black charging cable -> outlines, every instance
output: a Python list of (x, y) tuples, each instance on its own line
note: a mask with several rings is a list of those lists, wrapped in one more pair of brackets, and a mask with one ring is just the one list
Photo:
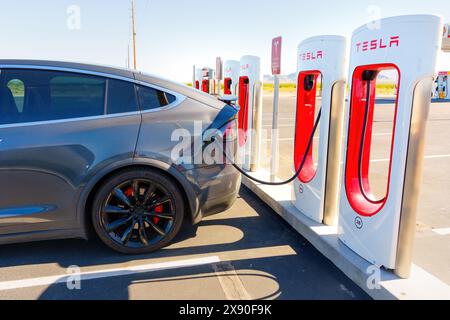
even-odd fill
[(292, 182), (298, 178), (305, 164), (308, 157), (308, 154), (311, 150), (316, 132), (320, 123), (321, 117), (322, 109), (320, 109), (312, 132), (303, 158), (301, 164), (297, 170), (294, 176), (288, 180), (281, 182), (269, 182), (257, 179), (249, 174), (241, 168), (231, 159), (230, 159), (225, 150), (223, 150), (223, 154), (226, 158), (233, 166), (237, 170), (244, 176), (253, 181), (260, 184), (272, 186), (279, 186), (288, 184)]
[(359, 155), (358, 162), (358, 177), (360, 189), (362, 194), (367, 201), (374, 203), (374, 200), (370, 199), (369, 198), (364, 190), (362, 177), (363, 167), (362, 169), (363, 164), (364, 150), (365, 140), (369, 114), (371, 101), (370, 102), (371, 96), (371, 84), (373, 80), (377, 77), (378, 73), (373, 70), (367, 70), (363, 72), (362, 78), (366, 83), (367, 88), (366, 93), (366, 101), (365, 108), (364, 121), (361, 136)]

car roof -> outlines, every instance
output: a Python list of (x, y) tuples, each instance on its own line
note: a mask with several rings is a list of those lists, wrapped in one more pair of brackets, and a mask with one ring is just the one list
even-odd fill
[(4, 59), (0, 59), (0, 66), (15, 66), (24, 67), (28, 66), (33, 67), (43, 67), (56, 68), (69, 69), (82, 70), (86, 71), (106, 74), (119, 77), (123, 77), (127, 78), (134, 79), (134, 71), (127, 69), (108, 66), (97, 65), (81, 63), (73, 62), (56, 61), (44, 60), (26, 60)]
[(223, 107), (224, 103), (209, 95), (194, 89), (190, 88), (185, 85), (153, 75), (144, 73), (137, 71), (128, 69), (109, 66), (89, 64), (74, 62), (43, 60), (27, 60), (5, 59), (0, 59), (0, 68), (9, 67), (18, 67), (22, 68), (31, 67), (36, 68), (43, 67), (47, 67), (50, 69), (65, 69), (77, 71), (81, 71), (97, 73), (107, 76), (126, 78), (135, 81), (140, 81), (155, 85), (184, 95), (190, 98), (206, 104), (212, 107), (219, 109)]

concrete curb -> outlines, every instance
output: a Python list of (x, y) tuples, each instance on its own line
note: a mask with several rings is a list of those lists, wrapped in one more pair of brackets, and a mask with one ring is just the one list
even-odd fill
[[(243, 184), (282, 217), (320, 252), (334, 264), (348, 277), (374, 299), (379, 300), (450, 300), (450, 286), (435, 277), (419, 267), (414, 265), (410, 279), (401, 279), (389, 271), (381, 270), (379, 288), (370, 290), (367, 284), (372, 283), (373, 273), (367, 271), (372, 265), (360, 257), (339, 241), (337, 227), (324, 226), (313, 221), (300, 213), (292, 203), (293, 186), (289, 185), (275, 187), (262, 185), (255, 183), (249, 179), (244, 177)], [(269, 173), (261, 171), (252, 175), (259, 179), (268, 181)]]

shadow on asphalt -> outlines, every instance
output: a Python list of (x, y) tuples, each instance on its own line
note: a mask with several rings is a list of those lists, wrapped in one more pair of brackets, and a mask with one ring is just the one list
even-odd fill
[[(229, 219), (209, 220), (204, 221), (198, 226), (228, 226), (241, 230), (244, 236), (238, 242), (178, 248), (166, 248), (150, 255), (126, 256), (113, 252), (96, 239), (88, 241), (76, 240), (62, 240), (3, 246), (0, 251), (0, 268), (17, 266), (47, 264), (55, 263), (65, 268), (74, 265), (82, 267), (97, 267), (101, 269), (107, 269), (106, 265), (130, 262), (137, 263), (143, 260), (193, 255), (221, 253), (229, 251), (248, 250), (281, 246), (289, 246), (296, 254), (292, 255), (232, 261), (233, 266), (240, 277), (251, 276), (277, 284), (271, 292), (255, 299), (368, 299), (367, 295), (278, 216), (272, 210), (243, 187), (239, 196), (256, 212), (258, 216), (242, 217), (235, 217), (231, 214)], [(68, 291), (65, 284), (51, 285), (39, 298), (44, 299), (130, 299), (128, 287), (137, 282), (141, 284), (166, 283), (196, 279), (205, 279), (218, 276), (213, 272), (211, 265), (206, 265), (118, 277), (112, 279), (105, 278), (83, 282), (83, 290)], [(174, 243), (179, 243), (195, 236), (198, 228), (185, 224)]]

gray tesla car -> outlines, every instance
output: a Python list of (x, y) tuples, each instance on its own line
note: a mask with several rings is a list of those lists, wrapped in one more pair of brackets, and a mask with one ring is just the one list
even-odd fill
[[(133, 71), (83, 64), (46, 61), (0, 60), (0, 244), (67, 238), (87, 238), (92, 226), (103, 242), (114, 250), (128, 254), (148, 253), (169, 244), (181, 228), (184, 218), (196, 225), (203, 217), (224, 211), (234, 203), (240, 186), (240, 175), (231, 165), (216, 163), (212, 164), (174, 161), (173, 150), (179, 143), (174, 137), (174, 131), (181, 130), (192, 134), (191, 143), (201, 148), (192, 154), (193, 159), (210, 141), (201, 133), (213, 128), (225, 134), (236, 127), (237, 109), (213, 97), (172, 82)], [(200, 134), (194, 132), (201, 127)]]

